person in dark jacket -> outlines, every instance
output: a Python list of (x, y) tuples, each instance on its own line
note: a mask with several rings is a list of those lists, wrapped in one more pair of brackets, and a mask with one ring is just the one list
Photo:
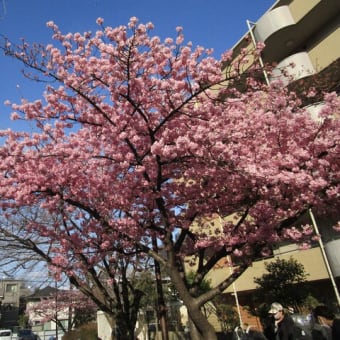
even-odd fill
[(338, 339), (340, 339), (340, 320), (339, 318), (335, 318), (333, 321), (332, 326), (332, 336), (333, 340)]
[(272, 319), (270, 325), (265, 331), (265, 335), (268, 340), (296, 340), (295, 331), (295, 326), (294, 322), (291, 317), (287, 314), (285, 314), (283, 306), (277, 302), (273, 302), (268, 313), (269, 313)]
[(329, 307), (324, 305), (321, 305), (316, 307), (313, 311), (314, 326), (313, 329), (313, 340), (327, 340), (331, 339), (335, 340), (340, 339), (340, 319), (335, 317), (334, 313), (332, 311)]

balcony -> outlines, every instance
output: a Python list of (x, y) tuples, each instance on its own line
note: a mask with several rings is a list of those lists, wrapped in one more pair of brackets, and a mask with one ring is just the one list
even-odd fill
[(299, 52), (288, 57), (281, 61), (274, 70), (270, 78), (270, 81), (278, 80), (282, 81), (284, 86), (286, 86), (290, 83), (297, 80), (311, 75), (315, 73), (315, 71), (311, 61), (307, 52)]
[[(340, 0), (301, 0), (299, 1), (283, 1), (274, 8), (263, 15), (256, 24), (253, 31), (257, 41), (264, 42), (266, 45), (262, 53), (263, 61), (268, 63), (277, 62), (298, 51), (304, 50), (308, 47), (313, 48), (319, 41), (323, 41), (324, 36), (329, 30), (331, 26), (338, 27), (340, 11)], [(338, 41), (336, 41), (333, 48), (337, 51)], [(289, 5), (280, 6), (281, 3), (288, 3)]]
[(320, 122), (323, 120), (320, 116), (319, 114), (325, 105), (325, 103), (323, 102), (319, 102), (306, 106), (306, 109), (310, 114), (313, 120), (316, 121)]
[(264, 14), (259, 20), (256, 24), (256, 26), (254, 30), (254, 34), (257, 41), (265, 42), (267, 38), (276, 32), (283, 29), (287, 27), (296, 24), (292, 16), (288, 6), (280, 6)]

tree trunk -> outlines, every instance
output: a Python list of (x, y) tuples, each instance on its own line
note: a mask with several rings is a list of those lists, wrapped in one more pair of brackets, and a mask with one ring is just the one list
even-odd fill
[[(168, 327), (166, 315), (166, 307), (165, 303), (164, 298), (162, 283), (160, 276), (159, 264), (158, 263), (157, 264), (157, 266), (155, 262), (156, 279), (157, 295), (157, 309), (158, 317), (160, 325), (162, 337), (162, 340), (167, 340), (169, 339), (168, 334)], [(158, 270), (156, 270), (156, 267), (158, 267)]]
[(190, 339), (195, 340), (202, 340), (202, 338), (199, 331), (198, 330), (195, 325), (191, 318), (189, 316), (189, 325), (190, 335)]
[[(161, 269), (158, 261), (154, 260), (155, 270), (156, 285), (157, 299), (157, 315), (160, 325), (162, 337), (162, 340), (168, 340), (169, 338), (168, 332), (167, 313), (166, 304), (165, 304), (163, 288), (162, 283), (161, 273)], [(153, 240), (153, 247), (156, 252), (158, 251), (157, 242), (155, 238)]]
[(201, 310), (201, 306), (197, 302), (195, 298), (191, 296), (182, 278), (176, 268), (168, 272), (174, 285), (179, 295), (187, 309), (189, 315), (189, 319), (190, 333), (193, 340), (217, 340), (217, 336), (213, 327), (209, 322)]
[(116, 318), (116, 326), (113, 331), (114, 337), (112, 337), (116, 340), (134, 340), (134, 327), (132, 328), (130, 323), (126, 320), (126, 316), (127, 315), (123, 314), (121, 315), (117, 315)]
[[(191, 340), (207, 340), (205, 339), (213, 340), (217, 340), (217, 338), (215, 330), (213, 327), (204, 316), (202, 312), (201, 312), (199, 308), (197, 309), (193, 307), (192, 308), (188, 308), (189, 316), (189, 326), (190, 330)], [(193, 316), (195, 317), (191, 317), (191, 312)]]
[(135, 340), (134, 331), (134, 329), (129, 328), (129, 323), (125, 322), (125, 319), (124, 315), (120, 314), (111, 314), (105, 313), (105, 317), (111, 328), (111, 335), (110, 340)]

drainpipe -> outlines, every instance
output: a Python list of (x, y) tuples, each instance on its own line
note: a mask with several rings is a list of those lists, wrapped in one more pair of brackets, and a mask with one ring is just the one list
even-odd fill
[[(253, 29), (256, 24), (248, 20), (246, 20), (247, 26), (248, 26), (248, 30), (252, 40), (254, 46), (256, 49), (257, 43), (254, 34)], [(265, 71), (263, 59), (262, 58), (260, 54), (259, 56), (259, 62), (261, 67), (263, 71), (264, 77), (267, 85), (269, 85), (270, 84), (268, 76), (266, 71)]]
[[(233, 292), (233, 294), (235, 298), (235, 301), (238, 313), (240, 325), (240, 326), (243, 330), (243, 322), (240, 308), (240, 304), (239, 304), (237, 291), (236, 286), (234, 281), (232, 284)], [(227, 256), (227, 260), (230, 272), (230, 276), (231, 275), (233, 274), (233, 270), (232, 263), (230, 256)]]
[[(241, 313), (240, 306), (238, 298), (238, 295), (235, 282), (232, 283), (233, 293), (237, 309), (239, 320), (240, 326), (243, 330), (243, 322)], [(233, 265), (231, 259), (231, 258), (229, 255), (225, 258), (227, 259), (227, 263), (229, 267), (230, 275), (234, 274), (233, 273)], [(221, 233), (223, 234), (223, 222), (220, 214), (219, 212), (218, 216), (220, 224)]]

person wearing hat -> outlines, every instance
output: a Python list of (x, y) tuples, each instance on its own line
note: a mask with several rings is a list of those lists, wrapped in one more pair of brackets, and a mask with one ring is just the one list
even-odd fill
[(268, 340), (296, 340), (295, 333), (295, 326), (294, 322), (291, 317), (287, 314), (285, 314), (283, 306), (277, 302), (272, 303), (269, 311), (268, 312), (272, 318), (271, 323), (265, 331), (265, 335)]

